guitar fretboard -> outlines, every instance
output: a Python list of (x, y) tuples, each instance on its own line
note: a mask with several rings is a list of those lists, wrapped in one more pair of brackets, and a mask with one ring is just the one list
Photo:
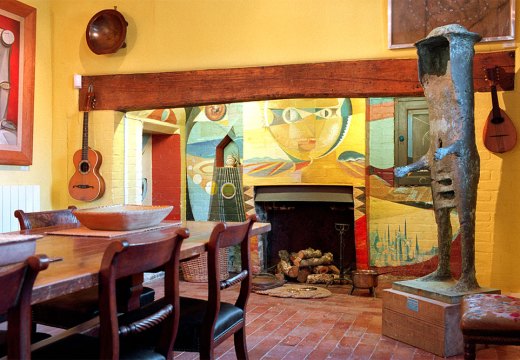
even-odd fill
[(82, 160), (87, 160), (88, 158), (88, 112), (84, 112), (83, 119), (83, 130), (82, 149)]

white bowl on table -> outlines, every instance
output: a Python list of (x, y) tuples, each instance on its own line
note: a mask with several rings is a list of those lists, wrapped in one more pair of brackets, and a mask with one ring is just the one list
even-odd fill
[(36, 239), (43, 237), (40, 235), (7, 234), (0, 234), (0, 266), (2, 266), (24, 261), (30, 256), (35, 255)]

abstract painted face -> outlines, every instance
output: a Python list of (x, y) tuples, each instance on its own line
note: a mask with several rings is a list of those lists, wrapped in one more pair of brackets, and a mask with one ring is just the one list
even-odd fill
[(332, 98), (330, 99), (290, 99), (266, 101), (264, 113), (266, 123), (272, 135), (284, 152), (294, 159), (308, 161), (326, 156), (337, 147), (347, 133), (352, 107), (349, 99), (341, 98)]

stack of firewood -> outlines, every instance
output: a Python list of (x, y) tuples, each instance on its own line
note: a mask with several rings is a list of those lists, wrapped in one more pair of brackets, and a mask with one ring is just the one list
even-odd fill
[(277, 266), (276, 274), (278, 278), (283, 279), (287, 278), (295, 280), (302, 283), (330, 283), (339, 278), (340, 271), (333, 263), (333, 254), (329, 252), (324, 254), (319, 250), (310, 248), (291, 253), (285, 250), (280, 250), (278, 254), (281, 259)]

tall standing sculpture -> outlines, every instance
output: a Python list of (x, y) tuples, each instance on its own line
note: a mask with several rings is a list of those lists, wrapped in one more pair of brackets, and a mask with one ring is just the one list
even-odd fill
[(460, 25), (453, 24), (434, 29), (426, 38), (417, 42), (419, 78), (428, 102), (430, 130), (430, 146), (428, 152), (418, 161), (409, 165), (395, 169), (395, 175), (401, 177), (413, 171), (430, 168), (433, 203), (438, 232), (439, 263), (437, 269), (432, 273), (420, 279), (424, 281), (444, 281), (452, 279), (450, 267), (450, 253), (452, 237), (452, 228), (450, 220), (450, 212), (455, 208), (458, 214), (462, 247), (462, 268), (461, 277), (451, 290), (455, 292), (463, 292), (480, 288), (476, 279), (475, 262), (475, 213), (480, 161), (475, 141), (474, 116), (473, 67), (474, 46), (481, 38), (478, 34), (470, 32)]

